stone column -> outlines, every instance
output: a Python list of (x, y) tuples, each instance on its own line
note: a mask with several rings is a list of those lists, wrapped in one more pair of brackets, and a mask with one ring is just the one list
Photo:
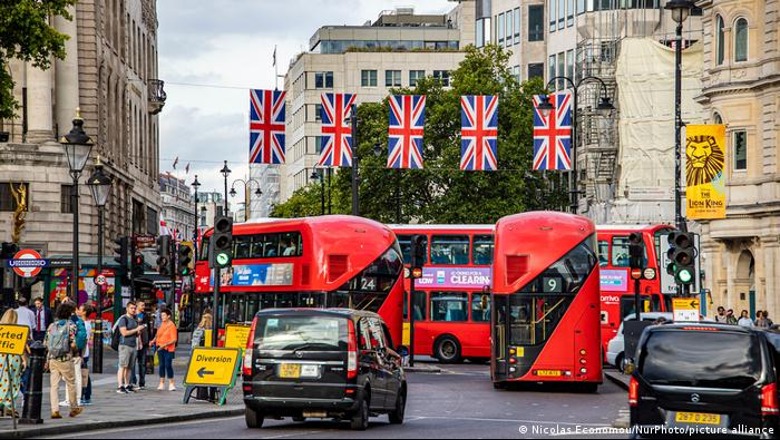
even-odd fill
[(777, 278), (780, 273), (776, 267), (780, 262), (780, 241), (777, 235), (761, 237), (761, 240), (763, 253), (765, 288), (766, 301), (765, 308), (770, 314), (770, 319), (779, 323), (780, 311), (777, 309), (776, 296), (780, 291), (780, 282)]
[(70, 37), (65, 43), (66, 56), (64, 60), (55, 59), (56, 76), (55, 81), (56, 104), (55, 115), (57, 124), (58, 136), (67, 133), (71, 128), (76, 109), (79, 105), (79, 79), (78, 56), (78, 37), (75, 5), (67, 9), (73, 20), (67, 20), (59, 15), (54, 18), (54, 26), (60, 32)]
[[(728, 300), (725, 306), (728, 309), (734, 309), (739, 302), (738, 292), (736, 291), (735, 282), (737, 261), (731, 251), (731, 246), (730, 247), (727, 242), (722, 257), (726, 267)], [(740, 312), (735, 311), (735, 315)]]
[(26, 67), (27, 89), (27, 123), (28, 127), (27, 142), (32, 143), (41, 144), (56, 140), (53, 132), (52, 99), (52, 79), (53, 73), (51, 70), (45, 71), (33, 66), (32, 63), (27, 63)]

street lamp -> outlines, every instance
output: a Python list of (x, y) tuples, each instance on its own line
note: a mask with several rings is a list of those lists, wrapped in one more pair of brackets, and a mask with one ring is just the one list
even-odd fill
[[(104, 173), (102, 165), (98, 156), (93, 174), (88, 179), (86, 183), (89, 187), (98, 210), (98, 232), (97, 275), (102, 275), (103, 265), (104, 214), (103, 210), (108, 200), (112, 186), (112, 179)], [(93, 373), (102, 375), (103, 359), (102, 300), (103, 284), (96, 284), (96, 305), (97, 313), (94, 324), (95, 334), (93, 350)]]
[(77, 109), (71, 130), (60, 138), (60, 143), (63, 147), (67, 158), (70, 176), (72, 177), (71, 200), (71, 206), (73, 213), (73, 251), (71, 275), (71, 299), (78, 304), (79, 236), (79, 210), (78, 201), (79, 197), (78, 188), (78, 179), (84, 168), (88, 159), (94, 144), (91, 138), (84, 132), (83, 127), (84, 122), (80, 115), (79, 109)]
[(224, 166), (222, 170), (219, 170), (224, 177), (224, 211), (223, 215), (226, 216), (228, 215), (228, 203), (227, 198), (228, 194), (227, 185), (227, 180), (228, 176), (231, 172), (227, 164), (227, 160), (224, 161)]
[(682, 125), (681, 116), (681, 97), (682, 31), (683, 23), (688, 17), (694, 5), (691, 1), (685, 0), (671, 0), (666, 3), (664, 8), (671, 11), (672, 18), (677, 24), (676, 28), (675, 51), (675, 164), (674, 189), (675, 203), (675, 225), (680, 231), (687, 232), (687, 226), (682, 214), (681, 180), (681, 129)]
[(260, 187), (261, 186), (260, 182), (253, 178), (249, 178), (248, 180), (240, 179), (235, 179), (231, 185), (230, 196), (234, 198), (237, 193), (234, 186), (236, 182), (240, 182), (244, 185), (245, 211), (245, 220), (249, 220), (251, 216), (251, 197), (249, 197), (249, 191), (251, 187), (250, 183), (254, 183), (258, 185), (254, 193), (258, 198), (263, 194)]
[(350, 121), (351, 125), (352, 145), (352, 153), (353, 158), (352, 163), (352, 215), (359, 216), (359, 166), (358, 143), (357, 134), (358, 128), (357, 109), (357, 105), (353, 103), (351, 110)]
[(196, 263), (198, 259), (198, 245), (197, 240), (199, 235), (198, 224), (198, 218), (199, 214), (198, 209), (198, 190), (201, 185), (198, 180), (198, 176), (195, 174), (193, 183), (191, 185), (194, 189), (194, 203), (195, 227), (195, 231), (193, 243), (194, 243), (194, 257), (193, 259)]
[(315, 180), (319, 179), (321, 186), (321, 215), (325, 215), (325, 196), (324, 169), (322, 172), (318, 172), (316, 168), (312, 172), (310, 179)]
[[(601, 84), (601, 89), (602, 95), (596, 108), (597, 111), (603, 112), (615, 110), (611, 100), (608, 96), (608, 91), (605, 82), (600, 78), (593, 76), (587, 76), (582, 78), (576, 83), (568, 77), (564, 76), (556, 76), (548, 81), (546, 88), (549, 90), (556, 80), (561, 79), (566, 80), (573, 91), (572, 114), (571, 151), (572, 149), (572, 172), (570, 182), (572, 199), (570, 208), (572, 212), (576, 214), (578, 210), (578, 193), (579, 195), (577, 180), (577, 128), (578, 106), (578, 90), (581, 85), (587, 81), (595, 80)], [(550, 113), (556, 108), (550, 101), (550, 95), (545, 95), (540, 103), (537, 107), (545, 119), (549, 117)]]

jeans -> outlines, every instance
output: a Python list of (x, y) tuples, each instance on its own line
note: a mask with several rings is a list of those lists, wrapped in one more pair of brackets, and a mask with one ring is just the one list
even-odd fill
[(174, 377), (174, 373), (172, 364), (174, 357), (174, 353), (166, 350), (159, 350), (157, 351), (159, 358), (159, 375), (161, 379), (167, 378), (172, 380)]
[(135, 368), (131, 367), (131, 371), (132, 371), (130, 380), (131, 384), (136, 384), (140, 387), (145, 387), (146, 364), (148, 355), (147, 355), (147, 349), (137, 350), (136, 364)]

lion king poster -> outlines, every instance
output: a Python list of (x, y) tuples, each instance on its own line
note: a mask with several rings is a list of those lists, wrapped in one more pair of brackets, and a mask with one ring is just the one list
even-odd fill
[(726, 171), (725, 158), (726, 150), (724, 125), (687, 125), (685, 149), (686, 159), (685, 171), (686, 175), (686, 197), (687, 201), (686, 218), (691, 219), (721, 219), (726, 217), (726, 202), (725, 179)]

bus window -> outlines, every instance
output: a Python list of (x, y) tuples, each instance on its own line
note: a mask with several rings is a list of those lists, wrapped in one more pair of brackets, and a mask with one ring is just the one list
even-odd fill
[(431, 321), (459, 322), (467, 321), (468, 317), (467, 309), (468, 293), (442, 292), (431, 293)]
[(209, 258), (209, 253), (208, 246), (209, 248), (210, 237), (203, 236), (201, 242), (201, 246), (199, 249), (199, 253), (200, 255), (198, 259), (200, 261), (207, 261)]
[(612, 251), (611, 260), (612, 266), (617, 267), (629, 267), (629, 248), (628, 237), (624, 236), (617, 236), (612, 238)]
[(426, 305), (426, 293), (422, 291), (416, 291), (413, 297), (413, 302), (414, 318), (416, 321), (427, 320)]
[(234, 246), (234, 259), (245, 259), (250, 257), (250, 252), (252, 236), (244, 235), (233, 236)]
[(472, 293), (472, 322), (490, 322), (490, 295), (488, 294)]
[(301, 237), (299, 233), (282, 233), (281, 236), (280, 250), (282, 256), (298, 256), (302, 255), (301, 242)]
[(433, 235), (431, 242), (431, 264), (454, 265), (467, 265), (469, 252), (469, 237), (465, 235)]
[(478, 265), (488, 265), (492, 264), (494, 240), (492, 235), (475, 235), (473, 239), (473, 254), (472, 256), (473, 264)]
[[(412, 235), (396, 235), (402, 252), (403, 262), (406, 264), (411, 264), (411, 239)], [(423, 235), (423, 244), (427, 251), (427, 236)], [(425, 263), (428, 263), (427, 253), (426, 251)]]
[(602, 267), (608, 265), (609, 261), (609, 245), (608, 241), (600, 240), (598, 242), (598, 253), (599, 265)]

